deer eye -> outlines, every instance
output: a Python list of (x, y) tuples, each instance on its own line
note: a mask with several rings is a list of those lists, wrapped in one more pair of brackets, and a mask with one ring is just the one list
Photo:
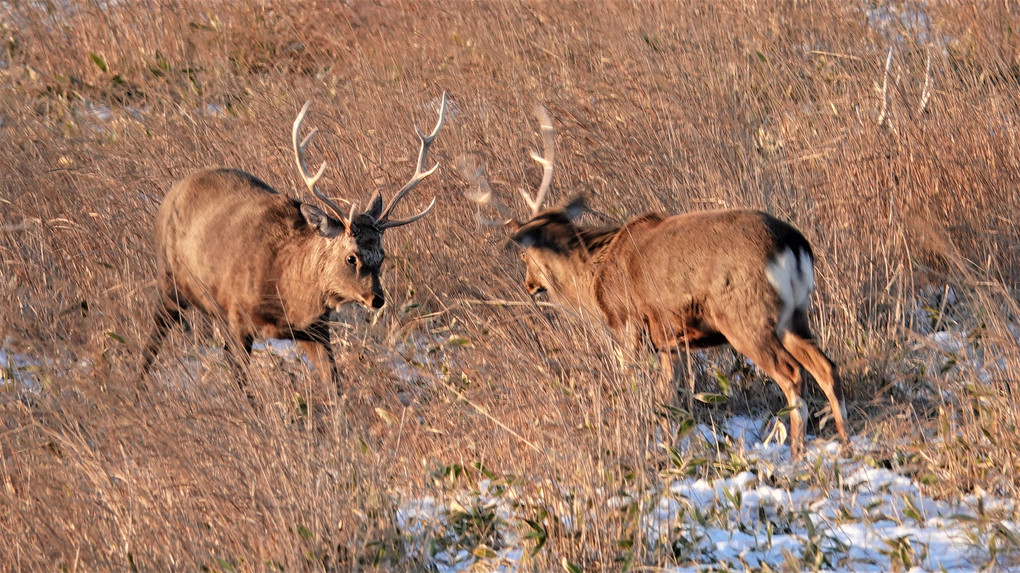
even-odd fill
[(357, 257), (353, 254), (352, 254), (347, 257), (346, 262), (350, 265), (352, 266), (356, 266), (358, 261)]

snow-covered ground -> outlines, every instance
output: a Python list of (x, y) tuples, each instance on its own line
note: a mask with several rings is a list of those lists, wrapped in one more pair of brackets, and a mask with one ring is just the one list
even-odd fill
[[(838, 460), (837, 443), (816, 444), (807, 450), (808, 465), (790, 463), (788, 447), (764, 443), (758, 431), (762, 421), (737, 416), (715, 430), (702, 426), (692, 436), (728, 441), (731, 456), (749, 460), (750, 468), (724, 478), (710, 480), (668, 476), (650, 489), (610, 498), (610, 510), (636, 513), (645, 546), (673, 554), (681, 566), (662, 570), (674, 572), (814, 568), (839, 571), (959, 571), (1004, 570), (1020, 566), (1016, 554), (994, 556), (995, 544), (1007, 546), (1020, 536), (1019, 524), (991, 517), (1013, 514), (1015, 501), (970, 494), (953, 503), (926, 498), (920, 484), (892, 470), (872, 467), (865, 461)], [(535, 528), (525, 520), (534, 516), (536, 507), (511, 486), (485, 478), (470, 488), (447, 493), (445, 502), (432, 497), (405, 499), (399, 507), (398, 524), (410, 540), (430, 540), (431, 561), (438, 571), (496, 570), (509, 571), (524, 569), (528, 553), (536, 541), (526, 535)], [(455, 542), (465, 516), (486, 517), (496, 530), (501, 547), (470, 551)], [(796, 479), (797, 472), (839, 476), (827, 487), (818, 487), (819, 479)], [(867, 460), (868, 440), (860, 438), (853, 441), (857, 459)], [(573, 519), (560, 517), (559, 526), (570, 532)]]
[[(738, 460), (746, 466), (710, 480), (663, 472), (655, 485), (610, 497), (610, 510), (636, 516), (643, 546), (674, 556), (679, 567), (663, 569), (670, 572), (817, 569), (841, 571), (1020, 571), (1020, 524), (1015, 522), (1016, 500), (999, 498), (981, 491), (963, 492), (953, 501), (931, 499), (907, 468), (883, 467), (889, 444), (874, 444), (861, 435), (853, 439), (854, 458), (840, 459), (837, 442), (809, 441), (804, 463), (792, 463), (789, 447), (773, 435), (769, 421), (737, 416), (716, 427), (698, 425), (675, 450), (682, 458), (696, 450), (694, 442), (711, 446), (722, 460)], [(431, 552), (430, 561), (439, 572), (530, 569), (528, 557), (552, 518), (556, 527), (571, 532), (576, 520), (589, 523), (599, 515), (567, 516), (548, 505), (544, 524), (535, 521), (536, 512), (547, 509), (512, 484), (486, 478), (461, 489), (444, 489), (440, 497), (410, 497), (401, 501), (397, 520), (414, 548)], [(965, 375), (986, 382), (1006, 366), (999, 360), (989, 360), (965, 333), (941, 331), (929, 333), (924, 347), (938, 352), (920, 352), (917, 357), (932, 372), (945, 368), (947, 359), (969, 364)], [(465, 524), (480, 523), (491, 531), (465, 543)], [(551, 483), (552, 477), (526, 476), (530, 483)], [(904, 437), (924, 443), (924, 435)]]
[[(792, 463), (789, 448), (771, 435), (769, 421), (736, 416), (715, 427), (696, 425), (672, 451), (681, 458), (700, 448), (719, 451), (718, 459), (740, 460), (731, 471), (718, 471), (716, 480), (696, 479), (681, 470), (662, 472), (655, 483), (598, 496), (608, 504), (590, 515), (569, 515), (569, 486), (557, 483), (552, 476), (521, 476), (518, 481), (505, 481), (480, 470), (470, 475), (490, 475), (472, 483), (463, 470), (459, 479), (445, 481), (432, 496), (406, 495), (398, 500), (397, 524), (406, 538), (407, 546), (442, 572), (530, 569), (530, 555), (549, 528), (570, 532), (616, 511), (633, 519), (641, 538), (630, 542), (652, 550), (651, 554), (672, 555), (681, 566), (663, 570), (671, 572), (808, 568), (841, 571), (939, 571), (1020, 570), (1020, 557), (1014, 552), (1020, 538), (1020, 526), (1013, 521), (1016, 501), (973, 491), (951, 502), (927, 497), (922, 486), (899, 468), (875, 467), (879, 449), (864, 436), (854, 437), (854, 459), (840, 459), (836, 442), (813, 441), (809, 435), (805, 462)], [(422, 336), (397, 343), (390, 353), (390, 366), (411, 390), (428, 385), (463, 346), (461, 339)], [(0, 389), (16, 383), (29, 392), (40, 392), (40, 376), (51, 362), (5, 351), (0, 346)], [(943, 353), (966, 355), (973, 352), (964, 336), (939, 332), (928, 335), (928, 344)], [(256, 345), (255, 353), (266, 353), (287, 362), (301, 360), (292, 343), (271, 340)], [(198, 359), (187, 361), (186, 370), (200, 370)], [(670, 455), (667, 444), (658, 444), (659, 455)], [(535, 483), (545, 493), (540, 500), (534, 499)], [(986, 368), (1001, 367), (993, 360)]]

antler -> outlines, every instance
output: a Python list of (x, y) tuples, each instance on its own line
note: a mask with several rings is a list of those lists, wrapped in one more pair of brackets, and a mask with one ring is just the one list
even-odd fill
[(377, 226), (382, 230), (408, 224), (417, 220), (428, 214), (434, 206), (436, 201), (435, 197), (426, 209), (416, 215), (405, 219), (395, 220), (389, 220), (389, 214), (398, 202), (424, 179), (436, 171), (440, 167), (438, 163), (427, 171), (423, 170), (427, 153), (442, 127), (446, 115), (447, 99), (446, 92), (443, 92), (438, 121), (431, 133), (427, 136), (423, 135), (415, 125), (415, 131), (421, 142), (415, 173), (411, 178), (394, 196), (384, 209), (377, 219)]
[(495, 199), (485, 173), (486, 165), (474, 154), (465, 154), (458, 157), (455, 165), (469, 183), (469, 189), (464, 192), (464, 196), (471, 201), (491, 208), (504, 218), (503, 222), (484, 218), (479, 215), (479, 219), (483, 224), (492, 225), (500, 225), (511, 224), (516, 220), (507, 206)]
[(537, 105), (535, 111), (538, 118), (543, 139), (543, 155), (541, 156), (534, 152), (531, 153), (531, 158), (543, 166), (543, 178), (534, 198), (521, 188), (520, 192), (525, 201), (531, 209), (533, 216), (537, 214), (546, 198), (552, 180), (556, 133), (548, 111), (543, 105)]
[[(465, 197), (474, 202), (491, 208), (504, 217), (504, 221), (494, 221), (478, 216), (482, 223), (520, 226), (508, 207), (494, 198), (488, 181), (485, 175), (485, 165), (473, 153), (458, 157), (457, 166), (470, 185), (469, 190), (464, 192)], [(556, 134), (549, 111), (543, 105), (537, 105), (535, 109), (543, 139), (543, 155), (532, 152), (531, 157), (543, 167), (543, 178), (534, 198), (522, 189), (520, 193), (531, 210), (531, 217), (536, 216), (546, 198), (552, 181)]]
[(340, 207), (317, 189), (316, 184), (327, 168), (327, 164), (324, 160), (314, 177), (309, 175), (304, 162), (304, 152), (311, 139), (317, 132), (317, 128), (313, 128), (299, 143), (300, 127), (311, 104), (311, 100), (307, 100), (294, 121), (292, 132), (292, 139), (297, 166), (300, 174), (309, 190), (329, 207), (344, 223), (345, 227), (350, 228), (350, 223), (354, 216), (355, 204), (351, 205), (350, 215), (346, 217)]

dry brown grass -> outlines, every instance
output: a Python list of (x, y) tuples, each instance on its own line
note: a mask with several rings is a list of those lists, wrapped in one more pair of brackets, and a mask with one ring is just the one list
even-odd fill
[[(560, 130), (555, 197), (582, 192), (609, 222), (652, 209), (670, 212), (725, 206), (759, 207), (796, 223), (813, 243), (819, 263), (814, 323), (822, 344), (843, 369), (853, 432), (882, 444), (876, 462), (912, 465), (937, 495), (951, 496), (978, 488), (1018, 497), (1019, 404), (1010, 387), (1020, 375), (1017, 335), (1020, 234), (1020, 58), (1016, 6), (998, 2), (975, 8), (898, 2), (872, 9), (845, 2), (673, 3), (171, 2), (104, 2), (0, 3), (4, 47), (0, 65), (0, 337), (4, 349), (41, 359), (39, 392), (4, 384), (0, 399), (0, 562), (15, 570), (222, 569), (414, 569), (425, 565), (395, 517), (400, 499), (444, 494), (481, 478), (481, 466), (583, 524), (575, 535), (550, 527), (548, 545), (532, 559), (539, 570), (558, 569), (563, 558), (593, 570), (618, 567), (619, 559), (669, 566), (676, 556), (618, 542), (636, 538), (633, 520), (606, 505), (616, 489), (653, 484), (669, 456), (651, 445), (665, 422), (654, 406), (671, 398), (655, 391), (640, 369), (621, 369), (601, 328), (523, 302), (522, 269), (500, 230), (478, 226), (452, 162), (462, 152), (484, 153), (496, 190), (512, 202), (517, 186), (535, 185), (540, 174), (526, 153), (538, 145), (530, 110), (536, 100), (547, 104)], [(358, 308), (346, 312), (336, 341), (349, 396), (340, 407), (296, 365), (277, 366), (264, 355), (251, 372), (270, 409), (251, 412), (215, 353), (187, 360), (210, 345), (208, 332), (171, 336), (150, 394), (136, 406), (133, 385), (154, 293), (151, 231), (156, 207), (172, 183), (198, 167), (217, 164), (247, 169), (294, 196), (303, 188), (291, 163), (288, 129), (300, 104), (313, 97), (320, 135), (312, 154), (331, 162), (324, 189), (362, 202), (379, 185), (390, 192), (413, 171), (413, 126), (430, 124), (444, 89), (454, 108), (433, 153), (445, 166), (407, 202), (419, 206), (434, 192), (439, 203), (428, 219), (387, 234), (389, 307), (371, 324)], [(709, 355), (709, 365), (744, 381), (727, 407), (699, 412), (705, 419), (743, 409), (774, 412), (783, 406), (780, 394), (724, 351)], [(941, 353), (927, 337), (937, 323), (972, 340), (969, 353)], [(888, 90), (890, 124), (878, 126), (887, 47), (895, 46)], [(933, 81), (927, 109), (919, 109), (929, 54)], [(291, 398), (296, 391), (312, 405), (310, 414)], [(498, 546), (482, 527), (475, 537)]]

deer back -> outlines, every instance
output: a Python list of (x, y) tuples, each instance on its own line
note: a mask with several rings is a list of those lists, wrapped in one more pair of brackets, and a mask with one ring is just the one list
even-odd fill
[(216, 315), (239, 309), (257, 325), (301, 329), (320, 317), (328, 307), (352, 300), (369, 304), (382, 295), (377, 274), (384, 256), (380, 231), (355, 217), (350, 230), (317, 208), (282, 195), (256, 177), (239, 170), (211, 169), (197, 172), (175, 185), (164, 201), (157, 218), (157, 245), (161, 274), (185, 299)]
[[(328, 310), (353, 301), (378, 309), (385, 304), (379, 275), (384, 257), (382, 234), (386, 229), (406, 225), (427, 215), (435, 204), (435, 199), (420, 213), (400, 220), (391, 216), (397, 203), (438, 168), (424, 169), (427, 155), (443, 124), (448, 99), (444, 92), (436, 125), (427, 136), (415, 128), (420, 144), (414, 175), (384, 206), (381, 193), (376, 191), (364, 212), (358, 212), (353, 202), (346, 213), (317, 186), (327, 167), (324, 161), (314, 175), (307, 170), (305, 153), (317, 130), (313, 128), (302, 138), (302, 125), (312, 101), (305, 102), (291, 128), (295, 165), (308, 190), (328, 207), (330, 214), (313, 205), (288, 198), (249, 173), (228, 169), (207, 169), (195, 173), (173, 187), (159, 210), (156, 233), (161, 296), (170, 308), (195, 304), (207, 312), (227, 317), (241, 336), (252, 329), (267, 337), (287, 338), (323, 322)], [(241, 322), (249, 323), (255, 329), (241, 328)]]
[(810, 247), (802, 235), (791, 226), (765, 213), (747, 210), (722, 210), (682, 214), (663, 219), (658, 216), (639, 218), (625, 225), (604, 254), (595, 273), (595, 297), (610, 326), (616, 328), (628, 322), (644, 323), (649, 330), (676, 339), (680, 334), (674, 329), (686, 329), (688, 339), (702, 332), (716, 332), (720, 321), (741, 321), (750, 324), (764, 324), (775, 319), (778, 311), (806, 308), (808, 295), (813, 287), (812, 258)]

